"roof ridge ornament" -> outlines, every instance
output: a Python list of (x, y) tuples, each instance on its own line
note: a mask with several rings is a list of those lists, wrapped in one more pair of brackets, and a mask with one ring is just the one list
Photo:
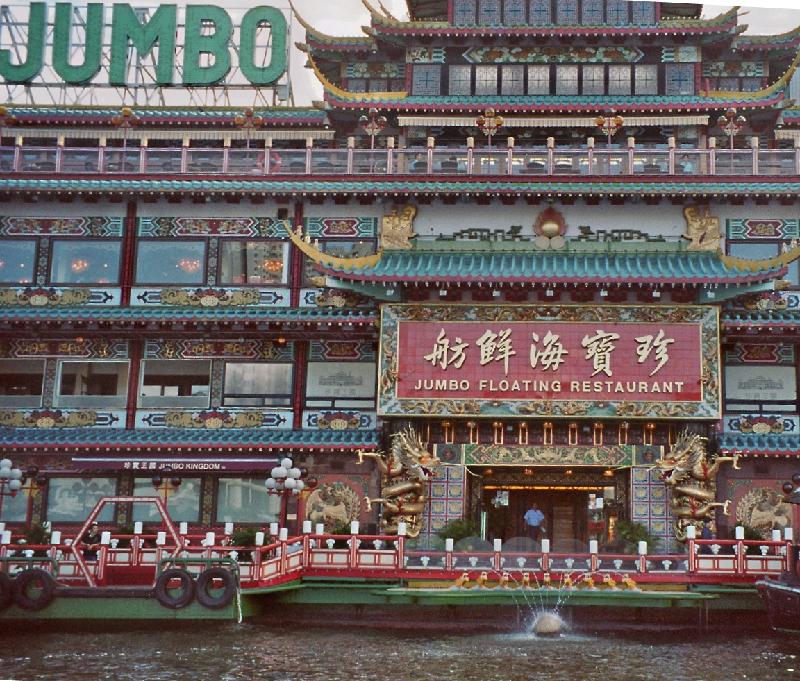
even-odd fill
[(387, 92), (352, 93), (337, 86), (328, 79), (317, 65), (312, 55), (308, 51), (308, 63), (325, 90), (341, 99), (351, 101), (397, 100), (405, 98), (409, 94), (405, 91)]
[(287, 230), (293, 244), (311, 260), (326, 267), (345, 270), (350, 270), (367, 267), (374, 267), (381, 259), (383, 255), (381, 249), (374, 255), (351, 258), (345, 258), (328, 255), (320, 249), (317, 242), (312, 242), (309, 233), (303, 234), (303, 226), (298, 224), (294, 230)]

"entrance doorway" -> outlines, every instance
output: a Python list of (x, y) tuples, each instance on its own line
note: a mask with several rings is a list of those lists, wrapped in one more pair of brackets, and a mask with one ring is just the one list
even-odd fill
[[(532, 488), (501, 490), (508, 493), (508, 506), (494, 503), (498, 489), (488, 489), (484, 491), (484, 508), (487, 512), (487, 539), (501, 538), (504, 542), (514, 537), (528, 536), (529, 532), (524, 521), (525, 513), (535, 502), (545, 517), (544, 526), (546, 533), (542, 536), (551, 540), (551, 552), (564, 552), (576, 550), (586, 550), (588, 543), (587, 521), (588, 517), (589, 490), (552, 489), (531, 487)], [(590, 492), (602, 495), (602, 487)]]

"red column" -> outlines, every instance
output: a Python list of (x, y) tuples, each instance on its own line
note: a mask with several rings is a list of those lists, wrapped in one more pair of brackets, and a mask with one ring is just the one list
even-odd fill
[(137, 206), (134, 201), (130, 201), (127, 205), (123, 231), (122, 252), (122, 260), (120, 272), (121, 298), (121, 305), (127, 307), (130, 303), (131, 287), (133, 282), (135, 267), (135, 251), (137, 216)]

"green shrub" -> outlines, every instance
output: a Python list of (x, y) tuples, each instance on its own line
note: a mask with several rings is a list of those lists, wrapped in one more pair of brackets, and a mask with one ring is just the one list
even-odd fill
[(451, 538), (456, 542), (464, 538), (477, 536), (479, 532), (477, 525), (471, 520), (467, 519), (459, 519), (448, 522), (436, 535), (443, 539)]
[(648, 552), (655, 552), (658, 548), (661, 542), (661, 538), (651, 534), (646, 526), (641, 523), (623, 520), (619, 520), (616, 525), (617, 532), (624, 545), (624, 549), (625, 553), (638, 553), (638, 545), (640, 541), (646, 541), (648, 546)]

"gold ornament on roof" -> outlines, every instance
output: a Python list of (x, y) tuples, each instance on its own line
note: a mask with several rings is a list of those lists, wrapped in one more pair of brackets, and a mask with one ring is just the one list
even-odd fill
[(380, 247), (384, 250), (407, 250), (413, 248), (411, 240), (417, 236), (413, 229), (413, 221), (417, 212), (417, 208), (409, 204), (404, 207), (398, 215), (397, 208), (393, 208), (382, 220), (380, 239)]
[(719, 218), (711, 215), (709, 205), (702, 206), (692, 205), (684, 208), (684, 214), (686, 222), (686, 230), (682, 237), (692, 242), (687, 246), (687, 250), (706, 251), (714, 251), (720, 248), (721, 235)]

